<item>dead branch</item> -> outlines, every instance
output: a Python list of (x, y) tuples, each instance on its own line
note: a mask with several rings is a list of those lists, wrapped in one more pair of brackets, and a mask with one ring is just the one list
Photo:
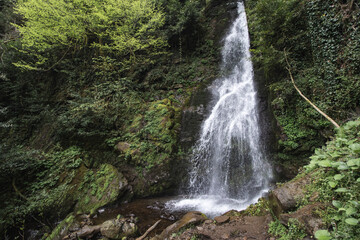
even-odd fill
[(150, 227), (142, 236), (136, 239), (137, 240), (142, 240), (156, 227), (161, 221), (162, 220), (158, 220), (155, 224)]
[(340, 128), (340, 126), (330, 117), (322, 111), (314, 104), (304, 95), (302, 93), (296, 85), (294, 79), (292, 75), (291, 68), (291, 67), (288, 60), (285, 49), (284, 50), (285, 59), (287, 64), (287, 69), (289, 73), (292, 83), (294, 87), (303, 99), (305, 99), (312, 107), (329, 121), (337, 128)]

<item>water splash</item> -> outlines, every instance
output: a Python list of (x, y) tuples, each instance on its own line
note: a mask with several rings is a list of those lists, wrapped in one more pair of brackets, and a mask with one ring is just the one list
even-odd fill
[(223, 77), (219, 78), (210, 86), (215, 104), (208, 118), (203, 122), (200, 137), (194, 148), (191, 160), (191, 168), (189, 174), (188, 192), (191, 198), (171, 202), (167, 204), (172, 208), (179, 209), (198, 210), (210, 215), (215, 215), (233, 209), (240, 210), (257, 201), (262, 194), (268, 190), (269, 181), (272, 176), (271, 167), (266, 158), (261, 143), (257, 107), (257, 100), (253, 80), (253, 67), (250, 58), (250, 44), (244, 3), (238, 2), (238, 15), (225, 39), (222, 54), (222, 65)]

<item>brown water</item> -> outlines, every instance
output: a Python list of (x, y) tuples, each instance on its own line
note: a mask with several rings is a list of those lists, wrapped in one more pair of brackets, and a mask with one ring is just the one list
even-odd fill
[(94, 224), (94, 225), (101, 224), (105, 221), (116, 218), (119, 214), (125, 217), (137, 217), (138, 221), (137, 225), (139, 229), (140, 235), (144, 234), (148, 228), (150, 228), (153, 224), (159, 220), (161, 221), (149, 236), (153, 236), (156, 234), (160, 234), (165, 228), (181, 218), (186, 212), (182, 211), (176, 211), (165, 208), (165, 203), (171, 200), (174, 200), (179, 197), (158, 197), (160, 198), (142, 199), (136, 200), (132, 202), (120, 204), (116, 206), (100, 209), (98, 214), (92, 219)]

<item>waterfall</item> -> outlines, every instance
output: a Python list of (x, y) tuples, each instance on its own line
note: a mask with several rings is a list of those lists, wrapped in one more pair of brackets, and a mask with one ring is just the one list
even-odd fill
[(253, 79), (253, 67), (250, 58), (250, 44), (244, 3), (238, 2), (238, 16), (224, 40), (224, 45), (222, 51), (222, 77), (214, 81), (210, 88), (214, 101), (214, 105), (208, 117), (202, 124), (200, 136), (193, 149), (189, 173), (188, 192), (189, 198), (169, 203), (172, 208), (194, 210), (198, 210), (210, 215), (220, 214), (232, 209), (240, 210), (257, 201), (268, 188), (272, 173), (271, 167), (266, 158), (261, 140), (257, 108), (257, 99)]

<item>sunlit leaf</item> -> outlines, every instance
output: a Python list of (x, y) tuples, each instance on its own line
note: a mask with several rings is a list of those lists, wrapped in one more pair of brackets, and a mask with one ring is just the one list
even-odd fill
[(357, 225), (359, 221), (357, 219), (353, 218), (349, 218), (345, 219), (345, 222), (350, 225)]
[(335, 208), (340, 208), (342, 205), (343, 204), (339, 201), (335, 200), (332, 201), (333, 206), (337, 207)]
[(331, 181), (327, 183), (330, 185), (330, 187), (335, 188), (337, 184), (337, 182), (336, 182)]
[(321, 240), (330, 240), (331, 238), (331, 237), (330, 233), (326, 230), (318, 230), (317, 232), (316, 230), (315, 237), (316, 239)]
[(346, 215), (349, 216), (354, 214), (358, 212), (357, 211), (355, 208), (351, 207), (347, 209), (346, 210)]
[(334, 191), (336, 192), (345, 192), (349, 191), (345, 188), (339, 188)]

